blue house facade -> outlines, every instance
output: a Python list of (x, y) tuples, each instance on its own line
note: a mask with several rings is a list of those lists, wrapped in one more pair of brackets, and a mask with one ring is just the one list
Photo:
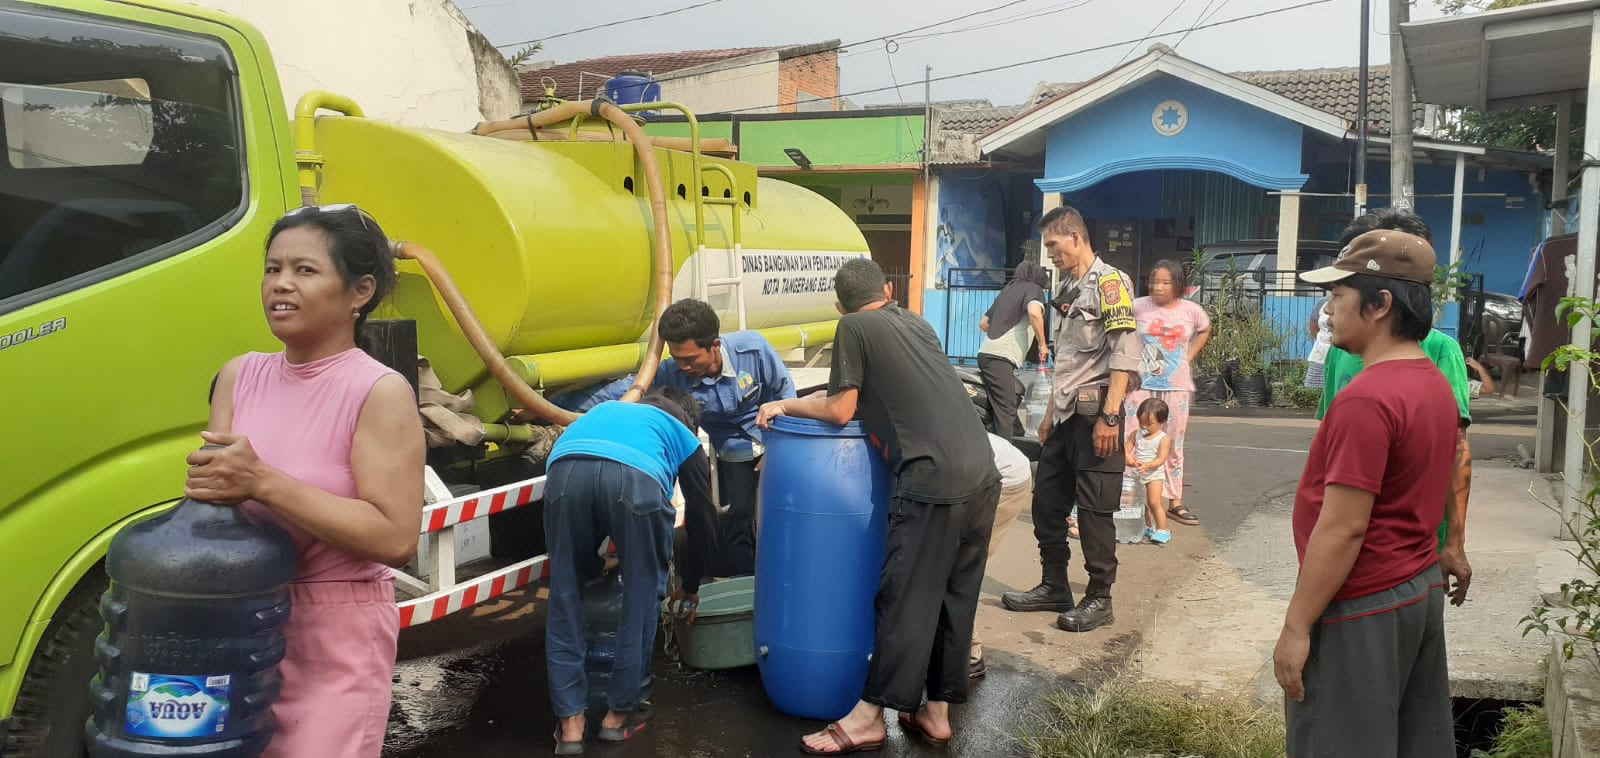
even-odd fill
[[(1350, 120), (1229, 74), (1210, 69), (1157, 45), (1146, 55), (1020, 114), (976, 141), (982, 160), (940, 167), (930, 195), (938, 225), (934, 252), (927, 261), (924, 315), (943, 334), (952, 357), (975, 351), (975, 322), (993, 293), (975, 289), (1035, 251), (1033, 226), (1041, 213), (1063, 204), (1077, 208), (1090, 223), (1094, 246), (1103, 258), (1141, 281), (1158, 259), (1190, 259), (1199, 251), (1240, 240), (1254, 240), (1273, 258), (1266, 268), (1287, 273), (1303, 268), (1302, 241), (1335, 241), (1354, 211), (1355, 130)], [(1419, 138), (1414, 139), (1415, 209), (1432, 228), (1441, 263), (1459, 261), (1461, 270), (1483, 276), (1485, 290), (1517, 293), (1532, 250), (1544, 236), (1549, 159), (1540, 155)], [(1369, 208), (1388, 207), (1388, 139), (1372, 136), (1367, 165)], [(1283, 313), (1286, 358), (1302, 350), (1304, 305), (1267, 304), (1269, 312)], [(1456, 329), (1454, 309), (1447, 309), (1439, 325), (1447, 331)], [(1294, 298), (1292, 277), (1282, 274), (1282, 294)]]

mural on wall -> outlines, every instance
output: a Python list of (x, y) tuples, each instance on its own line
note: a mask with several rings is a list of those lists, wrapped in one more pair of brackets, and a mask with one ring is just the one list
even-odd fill
[[(941, 178), (935, 248), (937, 259), (936, 281), (946, 281), (948, 270), (958, 268), (1004, 268), (1007, 260), (1006, 249), (1007, 240), (1002, 203), (1003, 190), (986, 177), (964, 177), (957, 174), (947, 174)], [(991, 277), (972, 272), (967, 275), (958, 274), (955, 284), (1001, 283)]]

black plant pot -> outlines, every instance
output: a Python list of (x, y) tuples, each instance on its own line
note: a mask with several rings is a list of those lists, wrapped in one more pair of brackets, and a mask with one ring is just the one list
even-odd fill
[(1225, 402), (1228, 398), (1229, 393), (1226, 380), (1220, 375), (1204, 376), (1196, 378), (1196, 400), (1204, 402)]
[(1266, 375), (1236, 375), (1231, 378), (1235, 395), (1243, 406), (1262, 407), (1268, 405), (1270, 401), (1270, 385)]

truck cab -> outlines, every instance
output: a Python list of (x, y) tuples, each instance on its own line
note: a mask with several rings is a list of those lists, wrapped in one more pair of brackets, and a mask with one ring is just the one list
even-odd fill
[(119, 527), (169, 504), (182, 489), (184, 456), (197, 447), (206, 420), (209, 380), (229, 356), (273, 345), (254, 294), (266, 231), (296, 199), (283, 101), (264, 42), (251, 29), (200, 8), (65, 0), (56, 3), (0, 3), (0, 137), (7, 148), (0, 172), (0, 381), (9, 404), (0, 441), (0, 551), (7, 568), (0, 576), (0, 632), (0, 752), (8, 756), (80, 755), (87, 678), (94, 665), (91, 642), (101, 626), (94, 608), (105, 582), (99, 560)]

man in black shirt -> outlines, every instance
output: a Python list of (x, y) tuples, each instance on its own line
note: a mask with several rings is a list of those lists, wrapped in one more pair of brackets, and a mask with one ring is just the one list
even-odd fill
[(862, 698), (846, 717), (803, 739), (802, 750), (815, 755), (880, 747), (887, 734), (881, 717), (884, 707), (899, 711), (902, 731), (934, 744), (944, 744), (950, 737), (949, 704), (966, 702), (970, 640), (999, 490), (999, 477), (985, 431), (931, 327), (922, 318), (895, 305), (883, 273), (876, 263), (866, 258), (849, 261), (836, 274), (836, 292), (843, 317), (837, 325), (828, 394), (764, 403), (757, 420), (765, 428), (776, 415), (788, 415), (844, 424), (860, 413), (869, 432), (885, 445), (894, 483), (890, 504), (886, 558), (877, 599), (876, 641)]

